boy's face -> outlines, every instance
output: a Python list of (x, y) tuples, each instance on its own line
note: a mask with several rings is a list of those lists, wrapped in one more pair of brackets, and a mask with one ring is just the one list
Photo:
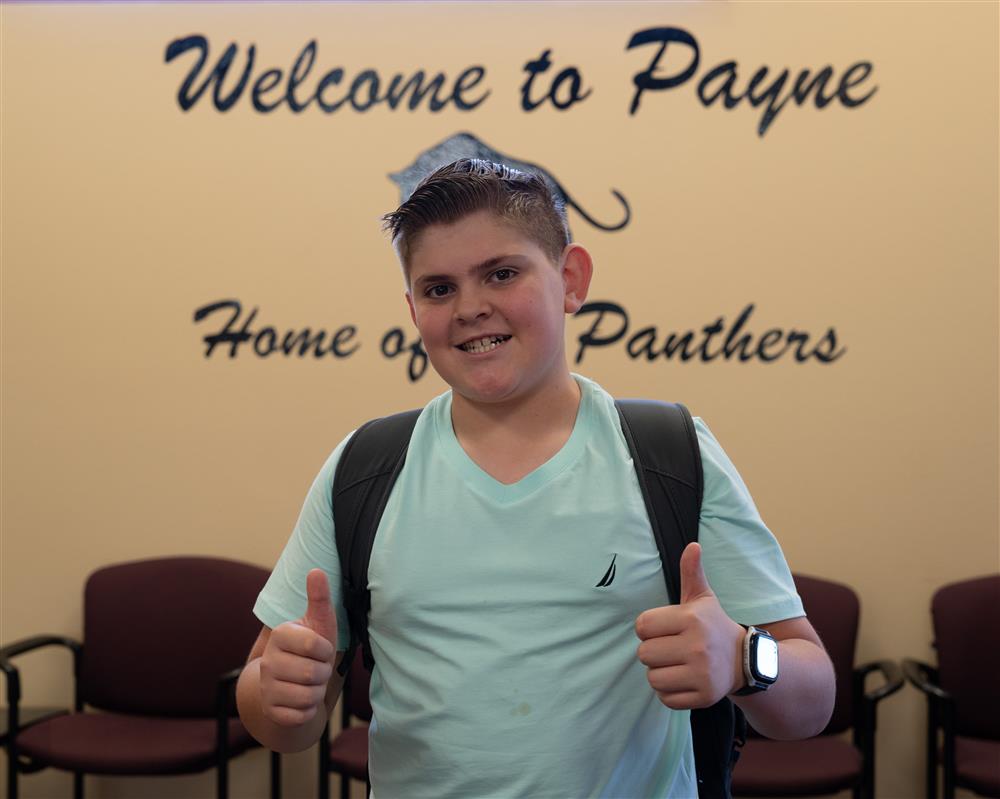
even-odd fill
[(564, 314), (576, 312), (584, 301), (590, 277), (590, 258), (578, 244), (567, 247), (558, 265), (552, 262), (538, 244), (488, 211), (480, 211), (447, 225), (433, 225), (422, 232), (411, 249), (408, 269), (409, 289), (406, 295), (412, 316), (434, 369), (461, 396), (473, 402), (498, 403), (514, 400), (545, 388), (550, 382), (564, 379), (568, 371), (564, 351)]

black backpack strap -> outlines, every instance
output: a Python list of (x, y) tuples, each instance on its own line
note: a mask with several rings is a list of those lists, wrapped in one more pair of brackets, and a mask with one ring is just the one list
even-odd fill
[(368, 615), (370, 608), (370, 593), (368, 589), (368, 570), (374, 538), (392, 488), (404, 463), (408, 446), (420, 409), (416, 409), (386, 417), (371, 420), (359, 428), (345, 446), (338, 463), (333, 480), (332, 501), (335, 536), (342, 574), (343, 599), (351, 630), (351, 644), (337, 671), (344, 675), (350, 666), (356, 646), (361, 643), (366, 667), (371, 670), (373, 661), (368, 634)]
[(686, 545), (698, 540), (698, 528), (703, 489), (703, 474), (697, 437), (690, 414), (683, 405), (649, 400), (616, 400), (623, 433), (632, 455), (641, 491), (661, 558), (669, 597), (674, 604), (680, 601), (680, 557)]
[[(703, 476), (699, 446), (692, 418), (684, 405), (646, 400), (616, 400), (622, 429), (633, 458), (640, 488), (660, 555), (670, 601), (677, 603), (680, 597), (680, 557), (687, 544), (698, 540), (698, 527), (703, 494)], [(690, 712), (699, 799), (728, 799), (731, 795), (731, 772), (746, 737), (746, 724), (742, 712), (726, 697), (714, 705)]]

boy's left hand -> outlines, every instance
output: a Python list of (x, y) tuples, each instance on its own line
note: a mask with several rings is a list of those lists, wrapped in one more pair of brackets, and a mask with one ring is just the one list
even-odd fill
[(707, 580), (701, 562), (701, 546), (693, 542), (685, 548), (680, 562), (681, 590), (680, 604), (650, 609), (639, 615), (635, 623), (636, 632), (641, 641), (636, 655), (648, 670), (648, 680), (663, 704), (673, 709), (686, 709), (708, 707), (745, 684), (742, 663), (744, 628), (727, 616)]

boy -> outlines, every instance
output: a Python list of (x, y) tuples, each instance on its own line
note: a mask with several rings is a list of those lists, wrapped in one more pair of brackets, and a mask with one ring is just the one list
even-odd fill
[[(699, 538), (682, 555), (680, 603), (669, 606), (658, 553), (612, 399), (592, 381), (569, 373), (564, 350), (564, 321), (585, 302), (593, 267), (586, 249), (569, 241), (564, 211), (540, 178), (484, 161), (465, 159), (435, 171), (386, 221), (405, 275), (407, 303), (432, 365), (452, 389), (426, 406), (415, 426), (405, 463), (385, 508), (371, 555), (369, 632), (375, 663), (371, 686), (370, 773), (374, 797), (697, 797), (687, 709), (707, 706), (748, 687), (742, 657), (747, 625), (764, 626), (779, 643), (780, 679), (766, 690), (734, 698), (755, 728), (773, 738), (807, 737), (823, 729), (833, 709), (833, 669), (803, 610), (779, 547), (761, 520), (738, 474), (704, 424), (695, 420), (705, 476)], [(313, 484), (294, 532), (254, 610), (265, 625), (239, 681), (238, 702), (245, 725), (263, 744), (280, 751), (300, 751), (317, 740), (342, 686), (335, 668), (348, 644), (332, 518), (331, 484), (342, 441)], [(596, 584), (612, 561), (616, 576), (612, 585)]]

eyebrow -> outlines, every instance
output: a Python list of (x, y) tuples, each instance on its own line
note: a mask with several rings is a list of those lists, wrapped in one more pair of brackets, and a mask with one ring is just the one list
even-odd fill
[[(507, 254), (490, 258), (478, 264), (472, 265), (464, 273), (470, 275), (484, 272), (493, 268), (502, 262), (506, 261), (519, 260), (521, 256), (514, 254)], [(453, 274), (434, 274), (421, 276), (413, 285), (421, 287), (431, 283), (446, 282), (453, 279)]]

